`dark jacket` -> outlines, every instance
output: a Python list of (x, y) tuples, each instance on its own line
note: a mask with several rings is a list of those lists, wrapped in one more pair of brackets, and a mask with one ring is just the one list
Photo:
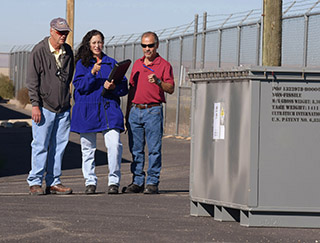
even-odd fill
[(71, 131), (79, 133), (99, 132), (110, 129), (119, 129), (121, 132), (124, 131), (124, 121), (123, 114), (120, 107), (120, 96), (125, 96), (128, 92), (128, 86), (127, 79), (124, 77), (121, 83), (117, 85), (114, 90), (105, 92), (104, 96), (100, 95), (102, 94), (103, 86), (116, 62), (113, 58), (108, 57), (107, 55), (103, 54), (102, 59), (102, 63), (100, 71), (96, 75), (92, 75), (91, 71), (96, 60), (92, 59), (89, 67), (85, 67), (79, 59), (76, 65), (76, 69), (73, 84), (75, 88), (74, 93), (74, 99), (75, 103), (72, 110)]
[(48, 40), (47, 36), (34, 47), (31, 53), (28, 65), (26, 85), (29, 91), (29, 95), (32, 106), (41, 106), (53, 112), (59, 113), (70, 109), (70, 83), (72, 80), (74, 69), (74, 56), (71, 48), (67, 43), (63, 44), (66, 53), (62, 57), (61, 73), (58, 77), (57, 72), (58, 69), (54, 55), (50, 51)]

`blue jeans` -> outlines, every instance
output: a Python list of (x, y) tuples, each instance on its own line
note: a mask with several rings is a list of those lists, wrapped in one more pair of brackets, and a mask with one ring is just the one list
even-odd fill
[(162, 164), (161, 157), (161, 153), (163, 130), (163, 110), (162, 106), (155, 106), (150, 108), (142, 109), (133, 106), (130, 111), (129, 118), (129, 148), (132, 155), (133, 161), (131, 164), (131, 171), (133, 175), (133, 183), (139, 186), (145, 185), (145, 171), (144, 173), (145, 155), (144, 149), (146, 141), (148, 148), (148, 167), (146, 185), (158, 185), (159, 183), (160, 173)]
[[(120, 140), (120, 131), (117, 129), (110, 129), (102, 132), (104, 139), (105, 145), (107, 149), (108, 153), (108, 166), (109, 170), (108, 181), (108, 185), (120, 185), (121, 174), (120, 167), (121, 169), (122, 152), (123, 148), (122, 144)], [(82, 156), (82, 169), (83, 175), (85, 179), (85, 185), (97, 185), (97, 177), (95, 173), (95, 162), (96, 140), (96, 133), (81, 133), (80, 137)]]
[(32, 120), (32, 130), (33, 140), (31, 144), (32, 149), (31, 164), (31, 170), (27, 179), (29, 186), (38, 185), (42, 185), (44, 173), (46, 172), (45, 180), (47, 186), (51, 186), (61, 184), (60, 178), (62, 161), (65, 150), (68, 143), (70, 130), (70, 110), (60, 113), (54, 113), (44, 108), (40, 108), (42, 115), (40, 124), (37, 124)]

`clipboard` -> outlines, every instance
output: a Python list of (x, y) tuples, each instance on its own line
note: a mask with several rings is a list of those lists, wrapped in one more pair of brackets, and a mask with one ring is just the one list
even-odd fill
[(131, 63), (131, 61), (129, 58), (118, 63), (116, 63), (114, 67), (110, 73), (108, 79), (109, 81), (114, 80), (114, 82), (116, 85), (120, 84), (128, 69)]
[[(116, 63), (114, 67), (111, 71), (108, 78), (108, 81), (110, 81), (113, 79), (115, 84), (117, 85), (121, 83), (123, 78), (129, 67), (131, 63), (131, 61), (129, 58), (118, 63)], [(101, 95), (104, 96), (106, 95), (108, 91), (103, 87)]]

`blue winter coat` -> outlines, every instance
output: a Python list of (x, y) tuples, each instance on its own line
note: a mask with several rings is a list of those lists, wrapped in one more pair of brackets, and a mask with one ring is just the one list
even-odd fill
[(93, 58), (89, 67), (83, 66), (80, 59), (76, 64), (76, 69), (73, 84), (75, 89), (74, 92), (74, 98), (75, 104), (72, 110), (71, 131), (79, 133), (100, 132), (109, 129), (119, 129), (121, 132), (124, 131), (124, 121), (123, 114), (120, 107), (120, 96), (125, 96), (128, 92), (128, 87), (127, 80), (124, 76), (122, 83), (118, 84), (114, 90), (105, 92), (107, 93), (103, 96), (101, 95), (104, 83), (108, 78), (109, 74), (116, 63), (114, 59), (107, 56), (108, 55), (103, 54), (102, 59), (102, 63), (100, 71), (96, 75), (92, 75), (91, 71), (95, 62)]

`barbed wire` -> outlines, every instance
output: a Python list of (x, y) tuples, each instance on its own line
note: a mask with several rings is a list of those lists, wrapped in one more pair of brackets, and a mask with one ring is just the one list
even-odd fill
[[(239, 26), (248, 24), (257, 23), (261, 20), (262, 9), (252, 9), (247, 11), (238, 12), (230, 14), (214, 14), (216, 15), (207, 14), (206, 26), (206, 30), (225, 28), (233, 26)], [(310, 15), (320, 12), (320, 0), (293, 0), (283, 2), (283, 18), (300, 15)], [(163, 40), (193, 34), (194, 30), (195, 20), (192, 20), (191, 22), (177, 26), (162, 29), (153, 31), (158, 35), (160, 40)], [(105, 46), (120, 45), (139, 42), (142, 32), (140, 33), (135, 33), (112, 36), (105, 36)], [(21, 46), (14, 46), (10, 52), (19, 51), (30, 51), (34, 45), (23, 45)], [(200, 15), (198, 18), (198, 32), (201, 32), (204, 26), (204, 15)], [(76, 47), (79, 43), (75, 43)]]
[(284, 3), (283, 6), (283, 17), (287, 17), (293, 15), (302, 14), (306, 14), (306, 15), (318, 12), (320, 11), (320, 0), (295, 0), (297, 1), (292, 1)]
[[(230, 14), (209, 15), (208, 14), (207, 25), (207, 29), (223, 28), (224, 27), (230, 26), (243, 25), (247, 23), (255, 22), (259, 21), (259, 20), (261, 16), (261, 9), (252, 9), (252, 10), (241, 12)], [(201, 25), (200, 23), (200, 27), (203, 28), (203, 24)]]
[[(262, 9), (251, 9), (251, 10), (229, 14), (223, 14), (207, 15), (206, 28), (208, 30), (221, 28), (225, 28), (229, 26), (238, 26), (260, 22), (261, 20)], [(300, 14), (310, 15), (311, 14), (320, 12), (320, 0), (301, 0), (291, 1), (291, 0), (283, 3), (283, 18)], [(158, 35), (160, 40), (166, 39), (173, 38), (184, 35), (193, 34), (194, 32), (194, 27), (195, 19), (189, 23), (177, 26), (171, 27), (166, 28), (154, 31)], [(112, 36), (106, 37), (106, 41), (105, 45), (118, 45), (138, 42), (142, 34), (143, 33), (135, 33), (133, 34), (129, 34), (117, 36)], [(198, 19), (198, 31), (202, 31), (204, 22), (203, 20), (204, 16), (202, 14)]]

